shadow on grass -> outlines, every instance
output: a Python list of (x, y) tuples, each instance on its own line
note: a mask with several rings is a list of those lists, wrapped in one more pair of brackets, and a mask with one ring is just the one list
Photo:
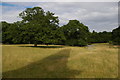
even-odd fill
[(47, 57), (42, 60), (32, 63), (26, 66), (16, 70), (5, 72), (3, 74), (3, 78), (74, 78), (76, 74), (77, 75), (81, 73), (81, 71), (75, 70), (73, 70), (69, 69), (67, 65), (69, 56), (70, 56), (70, 49), (65, 49), (63, 50), (62, 50), (59, 52), (53, 55)]
[(63, 46), (18, 46), (21, 47), (26, 47), (39, 48), (63, 48)]

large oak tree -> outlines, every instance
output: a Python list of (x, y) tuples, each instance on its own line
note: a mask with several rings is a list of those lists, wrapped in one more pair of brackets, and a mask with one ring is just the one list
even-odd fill
[[(52, 34), (54, 34), (55, 31), (58, 27), (59, 22), (58, 17), (54, 16), (54, 13), (53, 13), (49, 11), (45, 12), (42, 8), (38, 7), (33, 7), (35, 8), (27, 8), (26, 10), (19, 14), (19, 16), (23, 19), (22, 22), (24, 24), (21, 29), (22, 29), (21, 36), (23, 36), (19, 38), (23, 38), (24, 41), (34, 42), (34, 46), (37, 46), (38, 41), (40, 43), (48, 44), (54, 42), (55, 39), (54, 38)], [(17, 37), (16, 39), (18, 39)]]

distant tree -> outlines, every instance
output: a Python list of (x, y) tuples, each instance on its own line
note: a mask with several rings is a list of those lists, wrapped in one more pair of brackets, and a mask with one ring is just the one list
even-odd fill
[(62, 30), (61, 30), (64, 34), (66, 39), (65, 43), (66, 45), (79, 46), (84, 46), (88, 44), (88, 39), (89, 31), (88, 27), (81, 23), (77, 20), (70, 20), (68, 24), (63, 26), (62, 25)]
[(2, 29), (2, 43), (7, 43), (8, 44), (13, 43), (12, 40), (13, 36), (12, 38), (12, 35), (10, 35), (10, 29), (9, 28), (13, 25), (9, 23), (8, 23), (4, 21), (2, 23), (1, 21)]
[(97, 40), (99, 36), (98, 35), (98, 34), (94, 29), (93, 32), (90, 33), (89, 38), (89, 43), (95, 43), (99, 40)]
[(55, 35), (56, 44), (60, 44), (64, 45), (64, 44), (66, 40), (66, 38), (63, 32), (62, 27), (58, 27), (58, 28), (55, 32), (54, 37)]
[(28, 43), (26, 39), (25, 41), (25, 37), (28, 37), (25, 35), (24, 34), (23, 26), (26, 24), (24, 24), (20, 21), (16, 21), (18, 22), (14, 22), (11, 26), (10, 28), (9, 26), (9, 32), (10, 34), (9, 35), (13, 37), (12, 40), (15, 44), (19, 44), (22, 43), (20, 44), (24, 43)]
[(110, 41), (111, 41), (111, 39), (112, 33), (110, 32), (105, 31), (101, 32), (97, 32), (93, 31), (90, 36), (89, 38), (89, 42), (92, 43), (106, 43)]
[[(49, 12), (43, 12), (45, 11), (41, 8), (39, 7), (35, 7), (33, 8), (27, 8), (26, 10), (19, 14), (19, 16), (23, 19), (22, 22), (24, 24), (21, 28), (22, 31), (20, 35), (22, 36), (23, 40), (24, 41), (33, 42), (35, 47), (36, 46), (37, 46), (38, 43), (43, 43), (48, 44), (54, 42), (54, 41), (53, 37), (54, 38), (52, 34), (54, 34), (54, 33), (58, 26), (57, 26), (59, 21), (57, 16), (56, 18), (54, 15), (54, 13), (52, 13), (48, 11)], [(15, 38), (18, 39), (20, 38)]]
[(107, 43), (111, 41), (112, 33), (113, 32), (102, 31), (104, 32), (100, 32), (98, 33), (100, 37), (100, 40), (99, 41), (103, 43)]
[(114, 29), (113, 28), (112, 35), (112, 43), (116, 45), (120, 45), (120, 25), (118, 28)]

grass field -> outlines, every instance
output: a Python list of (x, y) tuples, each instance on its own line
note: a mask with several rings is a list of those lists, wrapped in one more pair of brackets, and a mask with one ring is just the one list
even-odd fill
[(58, 45), (60, 46), (51, 45), (51, 46), (38, 45), (38, 47), (32, 47), (32, 44), (28, 44), (24, 45), (20, 44), (22, 45), (4, 45), (2, 46), (3, 54), (2, 58), (3, 62), (3, 77), (6, 78), (6, 77), (9, 78), (116, 78), (118, 75), (118, 48), (113, 47), (112, 45), (106, 44), (93, 44), (92, 46), (88, 47), (78, 47), (62, 46)]

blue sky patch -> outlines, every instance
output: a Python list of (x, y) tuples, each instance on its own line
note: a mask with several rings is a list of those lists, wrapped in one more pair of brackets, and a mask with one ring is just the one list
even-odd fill
[(13, 4), (7, 3), (2, 2), (1, 4), (0, 2), (0, 5), (5, 6), (9, 6), (13, 7), (18, 6)]

